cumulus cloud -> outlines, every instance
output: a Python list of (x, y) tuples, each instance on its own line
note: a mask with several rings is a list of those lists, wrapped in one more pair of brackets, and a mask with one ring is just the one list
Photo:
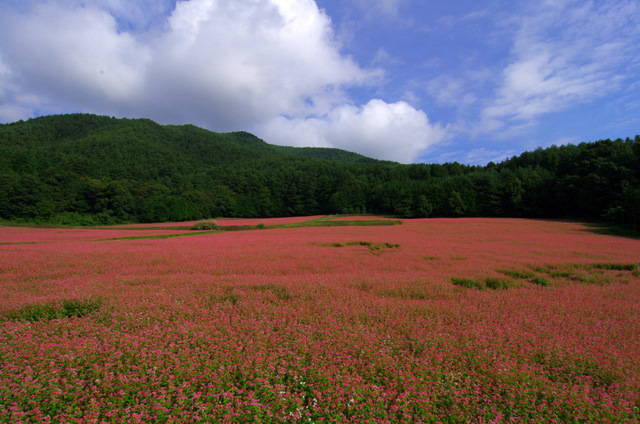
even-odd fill
[[(313, 1), (229, 1), (193, 0), (178, 4), (169, 20), (170, 30), (157, 43), (158, 54), (150, 67), (147, 82), (153, 87), (169, 87), (171, 102), (163, 102), (161, 96), (151, 104), (158, 115), (164, 117), (176, 116), (176, 108), (183, 110), (182, 119), (196, 119), (198, 123), (208, 123), (216, 127), (229, 129), (249, 126), (254, 122), (280, 113), (291, 114), (306, 110), (309, 114), (314, 105), (322, 104), (320, 97), (339, 96), (342, 86), (365, 83), (374, 73), (362, 69), (349, 58), (341, 56), (333, 42), (330, 21), (327, 16), (320, 12)], [(167, 95), (160, 90), (160, 96)]]
[[(90, 6), (68, 10), (57, 4), (45, 3), (37, 5), (28, 15), (4, 10), (0, 21), (0, 34), (3, 41), (1, 50), (10, 74), (6, 77), (20, 90), (12, 100), (18, 101), (22, 98), (38, 96), (45, 103), (54, 101), (63, 104), (75, 104), (79, 107), (96, 105), (103, 102), (115, 104), (127, 101), (138, 94), (137, 89), (141, 84), (144, 67), (149, 58), (148, 50), (127, 33), (117, 33), (115, 19), (102, 9)], [(29, 107), (19, 104), (15, 107)]]
[(621, 88), (626, 76), (619, 72), (626, 66), (637, 67), (638, 47), (633, 40), (640, 35), (636, 25), (628, 25), (630, 17), (639, 15), (640, 9), (637, 3), (624, 1), (598, 3), (569, 0), (561, 2), (547, 2), (536, 6), (521, 20), (512, 51), (512, 60), (503, 69), (496, 96), (482, 111), (483, 130), (487, 132), (499, 130), (508, 125), (513, 129), (528, 127), (541, 115), (562, 110), (575, 105), (595, 100)]
[[(395, 151), (399, 142), (392, 135), (411, 135), (402, 160), (416, 156), (408, 154), (428, 145), (423, 135), (412, 133), (419, 129), (433, 130), (424, 113), (404, 103), (371, 102), (363, 107), (349, 106), (348, 88), (371, 83), (380, 76), (379, 69), (365, 69), (341, 52), (334, 36), (331, 20), (312, 0), (210, 0), (125, 2), (121, 0), (44, 0), (25, 3), (9, 1), (0, 7), (0, 120), (5, 122), (38, 114), (79, 111), (134, 117), (147, 117), (165, 123), (193, 123), (216, 131), (272, 129), (286, 121), (288, 134), (294, 134), (292, 128), (308, 128), (301, 135), (363, 153), (374, 151), (380, 156), (385, 155), (380, 132), (387, 134), (387, 150)], [(335, 127), (346, 130), (354, 144), (346, 143), (347, 137)], [(373, 124), (379, 131), (356, 126)], [(387, 120), (371, 122), (370, 115)], [(305, 144), (292, 138), (290, 144)], [(264, 132), (276, 137), (273, 131)]]
[(446, 136), (446, 129), (439, 125), (432, 125), (424, 112), (417, 110), (405, 102), (399, 102), (390, 104), (375, 98), (363, 106), (344, 105), (337, 107), (325, 116), (314, 118), (289, 118), (281, 116), (268, 122), (257, 132), (265, 138), (277, 144), (300, 146), (333, 147), (356, 151), (371, 157), (407, 163), (413, 161), (431, 146), (444, 140)]

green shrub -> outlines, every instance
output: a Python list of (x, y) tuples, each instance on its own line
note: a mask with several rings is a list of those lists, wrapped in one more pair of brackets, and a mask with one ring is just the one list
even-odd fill
[(206, 231), (210, 230), (214, 230), (218, 229), (217, 223), (214, 221), (203, 221), (205, 222), (201, 222), (197, 223), (190, 228), (193, 230)]

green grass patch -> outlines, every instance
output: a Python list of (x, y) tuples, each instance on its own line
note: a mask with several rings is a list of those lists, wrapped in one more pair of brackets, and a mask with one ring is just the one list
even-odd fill
[(481, 290), (485, 288), (484, 284), (473, 279), (463, 278), (452, 278), (451, 280), (452, 284), (459, 286), (462, 286), (468, 288), (477, 288)]
[(532, 280), (533, 283), (542, 286), (548, 286), (549, 284), (549, 283), (546, 278), (542, 277), (534, 277)]
[(531, 269), (534, 271), (545, 274), (549, 274), (552, 272), (550, 267), (535, 266), (531, 266)]
[(111, 226), (102, 226), (80, 227), (74, 227), (68, 226), (62, 228), (83, 229), (108, 230), (122, 230), (145, 231), (161, 230), (170, 231), (188, 231), (192, 229), (192, 227), (184, 226), (147, 226), (141, 227), (129, 226), (125, 227)]
[(101, 299), (95, 298), (87, 298), (85, 299), (66, 299), (54, 302), (50, 302), (39, 304), (26, 305), (16, 310), (5, 313), (2, 317), (6, 320), (14, 320), (32, 322), (43, 320), (50, 320), (62, 318), (81, 317), (86, 316), (98, 310), (102, 303)]
[(530, 279), (535, 277), (535, 274), (533, 272), (525, 270), (517, 270), (505, 269), (497, 270), (497, 272), (498, 272), (508, 276), (521, 279)]
[[(569, 263), (544, 266), (538, 265), (528, 265), (528, 269), (501, 269), (496, 271), (524, 282), (542, 286), (565, 285), (571, 282), (599, 285), (617, 283), (625, 284), (630, 282), (633, 277), (640, 277), (640, 264), (634, 263), (602, 262), (604, 263)], [(499, 280), (489, 279), (485, 282), (486, 288), (500, 287)], [(513, 283), (510, 287), (522, 287), (521, 283)]]
[(571, 264), (572, 272), (562, 273), (560, 276), (567, 278), (571, 280), (588, 284), (610, 284), (616, 282), (627, 282), (630, 276), (636, 277), (640, 276), (640, 267), (638, 263), (594, 263), (590, 264)]
[[(254, 225), (216, 226), (216, 229), (207, 230), (204, 228), (195, 228), (199, 223), (191, 227), (137, 227), (117, 228), (117, 229), (156, 230), (160, 229), (173, 230), (195, 230), (199, 232), (186, 232), (167, 235), (145, 236), (122, 237), (102, 239), (98, 241), (142, 240), (147, 239), (163, 239), (190, 236), (220, 232), (283, 228), (323, 227), (348, 226), (382, 226), (399, 225), (403, 222), (399, 220), (384, 220), (342, 221), (328, 221), (321, 218), (297, 223), (274, 225), (268, 225), (261, 223)], [(116, 229), (113, 227), (100, 227), (100, 229)]]
[(496, 290), (507, 289), (511, 287), (512, 287), (513, 283), (512, 281), (507, 279), (491, 278), (486, 278), (485, 281), (485, 286), (490, 289)]
[(365, 246), (369, 247), (373, 245), (373, 243), (372, 242), (362, 241), (355, 241), (351, 242), (348, 242), (344, 245), (347, 246)]
[(565, 271), (552, 271), (549, 275), (553, 278), (571, 278), (572, 274), (572, 273)]
[(610, 284), (616, 282), (628, 282), (628, 278), (640, 276), (640, 265), (637, 263), (594, 263), (588, 264), (573, 263), (559, 266), (548, 266), (548, 277), (550, 281), (563, 279), (588, 284)]
[(369, 247), (369, 252), (376, 253), (385, 249), (394, 249), (399, 247), (401, 245), (394, 243), (383, 242), (379, 243), (366, 241), (354, 241), (345, 243), (336, 242), (327, 244), (327, 246), (334, 247), (359, 246)]
[(587, 284), (604, 284), (609, 282), (606, 276), (596, 276), (589, 274), (575, 274), (570, 277), (571, 280)]
[(597, 264), (592, 264), (585, 267), (588, 269), (590, 268), (602, 270), (607, 270), (628, 271), (633, 271), (639, 269), (639, 264), (637, 263), (623, 264), (625, 263), (595, 263)]

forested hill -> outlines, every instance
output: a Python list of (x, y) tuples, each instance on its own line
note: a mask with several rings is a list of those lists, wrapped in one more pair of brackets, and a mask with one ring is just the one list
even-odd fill
[(260, 217), (371, 212), (413, 217), (440, 216), (499, 216), (602, 219), (637, 227), (640, 210), (640, 139), (608, 140), (535, 150), (497, 164), (491, 163), (485, 167), (467, 166), (456, 163), (403, 165), (369, 158), (339, 149), (281, 147), (271, 145), (246, 132), (216, 133), (190, 125), (160, 125), (148, 119), (121, 119), (85, 114), (71, 114), (42, 117), (0, 126), (0, 219), (68, 224), (96, 224), (192, 220), (222, 216)]

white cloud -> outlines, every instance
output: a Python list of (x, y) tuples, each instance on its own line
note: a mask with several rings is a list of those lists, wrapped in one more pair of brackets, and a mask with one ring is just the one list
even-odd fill
[[(342, 56), (333, 42), (331, 22), (311, 0), (217, 0), (195, 0), (180, 2), (166, 19), (166, 30), (142, 34), (121, 30), (119, 21), (106, 9), (118, 11), (126, 9), (118, 0), (94, 1), (85, 6), (71, 0), (39, 3), (23, 13), (5, 6), (0, 17), (0, 37), (3, 41), (0, 52), (23, 90), (81, 109), (93, 111), (118, 110), (122, 113), (149, 117), (164, 121), (192, 122), (220, 130), (244, 128), (255, 120), (308, 107), (311, 99), (339, 96), (342, 86), (363, 83), (376, 73), (362, 69), (348, 57)], [(128, 17), (138, 15), (135, 7)]]
[[(136, 90), (141, 84), (144, 67), (149, 57), (148, 50), (127, 33), (117, 33), (115, 19), (103, 10), (91, 6), (68, 9), (54, 3), (44, 3), (35, 6), (31, 14), (17, 14), (4, 9), (0, 21), (0, 37), (3, 41), (1, 50), (12, 81), (21, 89), (22, 97), (32, 95), (51, 98), (62, 104), (78, 103), (88, 106), (103, 102), (114, 103), (124, 102), (139, 94)], [(14, 107), (29, 107), (25, 104)]]
[[(313, 1), (230, 1), (193, 0), (179, 4), (169, 20), (171, 30), (157, 44), (157, 55), (150, 67), (147, 80), (152, 87), (169, 87), (170, 93), (158, 92), (159, 96), (152, 106), (157, 114), (163, 117), (176, 116), (176, 108), (183, 110), (182, 117), (222, 129), (244, 128), (256, 121), (280, 114), (311, 113), (328, 97), (340, 97), (342, 87), (365, 82), (375, 74), (362, 69), (348, 57), (341, 56), (332, 40), (331, 22), (327, 16), (320, 12)], [(172, 102), (163, 102), (161, 97), (168, 94)]]
[[(361, 107), (352, 106), (345, 89), (379, 80), (381, 73), (379, 69), (365, 69), (340, 52), (329, 17), (311, 0), (191, 0), (174, 3), (170, 0), (131, 2), (120, 0), (43, 0), (29, 3), (10, 2), (0, 6), (0, 121), (6, 122), (39, 114), (79, 111), (134, 117), (147, 117), (163, 123), (191, 123), (218, 131), (259, 129), (267, 142), (285, 142), (291, 145), (330, 145), (386, 159), (409, 161), (444, 136), (444, 129), (429, 123), (425, 114), (403, 102), (389, 104), (375, 99)], [(399, 3), (395, 1), (379, 1), (380, 10), (394, 11)]]
[(636, 3), (628, 1), (606, 2), (599, 4), (569, 0), (562, 2), (548, 2), (537, 6), (521, 20), (512, 51), (512, 60), (503, 69), (496, 96), (482, 111), (482, 132), (500, 131), (508, 126), (511, 133), (534, 124), (539, 116), (595, 100), (621, 88), (626, 78), (625, 67), (637, 58), (638, 48), (635, 42), (640, 34), (636, 25), (629, 25), (629, 16), (637, 16), (640, 10)]
[(334, 147), (358, 152), (371, 157), (407, 163), (414, 161), (431, 146), (444, 140), (446, 136), (446, 129), (430, 123), (425, 113), (404, 102), (388, 103), (375, 98), (362, 107), (358, 107), (346, 104), (335, 108), (327, 115), (315, 118), (288, 118), (281, 116), (269, 121), (258, 131), (258, 135), (276, 144), (299, 146)]

